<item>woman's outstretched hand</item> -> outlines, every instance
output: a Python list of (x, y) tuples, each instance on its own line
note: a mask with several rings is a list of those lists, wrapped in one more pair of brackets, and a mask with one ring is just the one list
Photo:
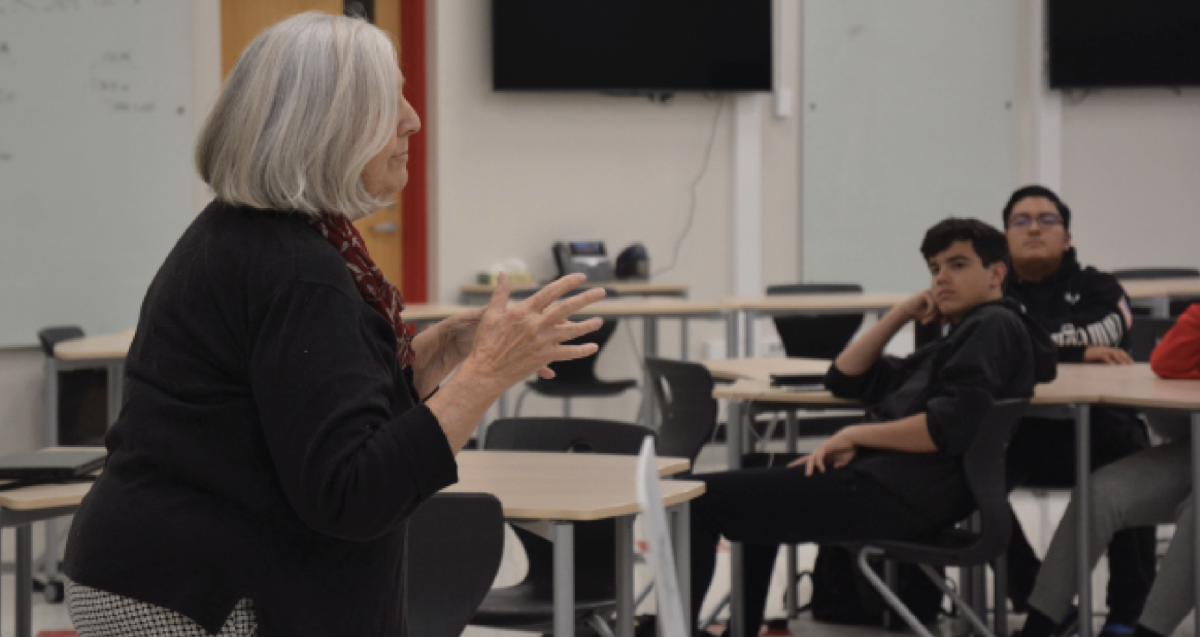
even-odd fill
[(560, 297), (587, 281), (583, 274), (573, 274), (558, 279), (523, 301), (509, 305), (511, 284), (506, 275), (501, 274), (495, 290), (480, 319), (470, 353), (464, 363), (477, 373), (494, 380), (506, 389), (535, 373), (544, 378), (553, 378), (553, 373), (548, 366), (552, 362), (581, 358), (594, 354), (598, 349), (597, 344), (567, 345), (563, 343), (599, 329), (603, 320), (595, 318), (576, 323), (568, 320), (571, 315), (604, 297), (604, 290), (598, 287), (559, 302)]

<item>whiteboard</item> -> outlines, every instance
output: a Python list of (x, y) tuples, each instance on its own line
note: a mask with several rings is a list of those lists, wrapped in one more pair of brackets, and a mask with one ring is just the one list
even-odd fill
[(0, 348), (35, 344), (37, 330), (50, 325), (77, 324), (90, 335), (133, 328), (142, 299), (155, 272), (194, 214), (191, 3), (181, 0), (0, 0)]
[(867, 290), (903, 292), (927, 287), (930, 279), (918, 249), (926, 229), (946, 216), (977, 217), (999, 228), (1001, 208), (1016, 185), (1016, 124), (1014, 100), (1017, 82), (1018, 2), (965, 2), (958, 0), (809, 0), (804, 3), (803, 50), (803, 94), (802, 275), (806, 282), (860, 282)]

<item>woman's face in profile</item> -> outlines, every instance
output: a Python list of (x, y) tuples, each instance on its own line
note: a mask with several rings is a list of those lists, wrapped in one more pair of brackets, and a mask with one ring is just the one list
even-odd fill
[(418, 115), (405, 98), (403, 92), (403, 77), (397, 69), (398, 84), (401, 88), (399, 99), (399, 118), (393, 134), (384, 148), (366, 164), (362, 174), (363, 187), (375, 197), (392, 195), (403, 189), (407, 182), (408, 138), (420, 130), (420, 121)]

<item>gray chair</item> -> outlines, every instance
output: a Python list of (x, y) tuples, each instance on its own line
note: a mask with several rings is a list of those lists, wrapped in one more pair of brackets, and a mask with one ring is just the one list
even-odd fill
[[(980, 634), (992, 637), (1007, 635), (1005, 612), (1006, 584), (1005, 552), (1010, 538), (1012, 521), (1005, 484), (1005, 451), (1028, 404), (1028, 400), (1005, 400), (996, 402), (982, 419), (977, 434), (961, 460), (970, 492), (978, 509), (978, 523), (971, 526), (976, 530), (961, 527), (943, 530), (928, 542), (906, 541), (878, 541), (859, 548), (858, 568), (892, 609), (900, 615), (914, 632), (925, 637), (933, 637), (867, 562), (872, 556), (919, 564), (922, 570), (953, 602)], [(991, 563), (996, 574), (995, 605), (997, 609), (995, 633), (971, 610), (970, 605), (955, 592), (931, 566), (975, 567)]]
[(458, 494), (438, 493), (423, 504), (409, 520), (407, 551), (407, 614), (410, 634), (425, 637), (456, 637), (461, 634), (492, 586), (500, 566), (504, 547), (504, 517), (500, 502), (490, 494)]
[[(646, 436), (654, 437), (654, 431), (639, 425), (603, 420), (557, 418), (513, 418), (495, 421), (489, 428), (483, 448), (491, 450), (507, 450), (600, 453), (637, 455)], [(514, 530), (528, 557), (529, 568), (525, 579), (517, 585), (491, 590), (469, 623), (473, 625), (504, 629), (549, 633), (553, 628), (553, 548), (551, 542), (536, 534), (515, 525)], [(576, 523), (574, 530), (575, 552), (575, 610), (577, 629), (594, 631), (603, 635), (611, 635), (608, 618), (616, 609), (616, 528), (613, 520)]]

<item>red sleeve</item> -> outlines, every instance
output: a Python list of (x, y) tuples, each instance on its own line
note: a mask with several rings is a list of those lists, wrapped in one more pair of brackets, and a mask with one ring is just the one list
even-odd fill
[(1154, 349), (1151, 356), (1151, 369), (1159, 376), (1165, 378), (1179, 378), (1200, 379), (1200, 302), (1192, 305), (1178, 318), (1174, 327), (1166, 333), (1163, 339)]

